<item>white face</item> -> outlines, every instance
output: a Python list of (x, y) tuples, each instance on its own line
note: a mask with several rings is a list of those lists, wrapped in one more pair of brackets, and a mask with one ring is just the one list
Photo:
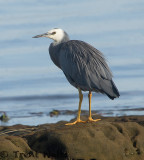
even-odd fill
[(64, 31), (61, 29), (53, 29), (49, 31), (48, 31), (46, 36), (44, 36), (52, 39), (57, 42), (61, 41), (63, 39), (64, 35)]
[[(62, 41), (65, 37), (65, 33), (62, 29), (56, 28), (54, 29), (53, 29), (43, 34), (38, 35), (33, 37), (33, 38), (46, 37), (54, 40), (55, 42), (53, 43), (58, 43)], [(69, 39), (67, 35), (67, 41)]]

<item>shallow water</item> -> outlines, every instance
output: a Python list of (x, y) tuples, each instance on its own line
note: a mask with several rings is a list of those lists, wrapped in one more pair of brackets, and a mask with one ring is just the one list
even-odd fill
[[(0, 1), (0, 24), (1, 28), (0, 39), (0, 111), (5, 111), (10, 118), (10, 120), (6, 123), (2, 123), (2, 125), (11, 125), (19, 123), (24, 124), (35, 125), (45, 123), (53, 123), (59, 120), (69, 120), (75, 116), (68, 116), (50, 117), (48, 113), (54, 109), (63, 110), (67, 109), (76, 111), (78, 103), (78, 91), (69, 84), (61, 71), (51, 62), (47, 48), (52, 41), (46, 38), (32, 39), (34, 35), (40, 34), (45, 32), (52, 28), (58, 27), (62, 28), (68, 32), (71, 39), (79, 39), (88, 42), (104, 53), (107, 59), (114, 76), (114, 80), (121, 94), (120, 98), (113, 101), (103, 95), (94, 93), (92, 101), (92, 109), (97, 110), (99, 114), (106, 116), (135, 115), (144, 115), (144, 110), (136, 110), (139, 108), (144, 108), (144, 17), (144, 4), (143, 0), (126, 0), (117, 1), (112, 0), (108, 1), (104, 0), (98, 1), (93, 0), (89, 1), (84, 0), (83, 2), (75, 0), (71, 1), (60, 1), (44, 0), (40, 1), (34, 0), (29, 1), (27, 0), (21, 2), (17, 0), (9, 0), (5, 1)], [(83, 101), (82, 108), (88, 110), (88, 102), (86, 93)], [(42, 115), (32, 114), (30, 113), (38, 113), (42, 111)]]

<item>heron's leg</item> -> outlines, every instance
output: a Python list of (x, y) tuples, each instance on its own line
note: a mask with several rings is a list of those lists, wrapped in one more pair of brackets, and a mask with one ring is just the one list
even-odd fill
[(81, 108), (83, 98), (83, 96), (82, 92), (80, 88), (78, 88), (79, 94), (79, 104), (78, 111), (77, 120), (80, 121), (82, 120), (80, 120)]
[(99, 119), (93, 120), (91, 114), (91, 100), (92, 94), (90, 90), (88, 95), (89, 101), (89, 116), (87, 121), (85, 122), (95, 122), (100, 120), (102, 119)]
[(80, 88), (78, 88), (79, 94), (79, 106), (78, 111), (77, 120), (72, 123), (68, 123), (64, 125), (73, 125), (79, 122), (86, 122), (81, 120), (80, 119), (81, 109), (82, 99), (83, 101), (83, 96), (82, 92)]

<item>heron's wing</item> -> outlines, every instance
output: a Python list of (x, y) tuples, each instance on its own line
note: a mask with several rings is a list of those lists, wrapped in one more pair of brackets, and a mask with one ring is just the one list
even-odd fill
[(102, 80), (106, 80), (108, 82), (112, 80), (112, 75), (108, 66), (106, 63), (102, 53), (90, 45), (84, 42), (75, 40), (73, 40), (62, 44), (62, 47), (61, 47), (59, 60), (60, 66), (70, 83), (76, 87), (79, 87), (84, 90), (90, 90), (94, 89), (99, 91), (101, 92), (106, 92), (104, 91), (103, 90), (102, 84)]

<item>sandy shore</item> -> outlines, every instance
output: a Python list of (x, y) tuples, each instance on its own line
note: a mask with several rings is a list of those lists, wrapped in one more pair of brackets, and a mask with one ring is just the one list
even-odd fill
[[(108, 117), (94, 116), (94, 118), (100, 118), (103, 120), (93, 123), (77, 124), (73, 126), (65, 126), (66, 122), (62, 121), (55, 124), (45, 124), (31, 127), (31, 126), (18, 125), (6, 127), (0, 127), (0, 159), (5, 160), (17, 160), (26, 159), (31, 160), (35, 159), (39, 160), (48, 159), (48, 160), (53, 159), (80, 159), (111, 160), (144, 160), (144, 116), (137, 116), (115, 117)], [(86, 120), (86, 116), (82, 116), (82, 120)]]

